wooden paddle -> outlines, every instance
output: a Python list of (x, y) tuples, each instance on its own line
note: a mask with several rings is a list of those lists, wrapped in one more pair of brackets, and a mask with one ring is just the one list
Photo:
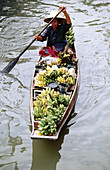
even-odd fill
[[(7, 74), (11, 71), (18, 61), (19, 59), (22, 55), (33, 43), (36, 39), (33, 39), (31, 43), (19, 54), (19, 56), (12, 60), (1, 72), (1, 73), (6, 74)], [(41, 34), (52, 22), (63, 10), (65, 8), (62, 8), (56, 15), (55, 17), (50, 20), (50, 21), (38, 35), (39, 37)]]

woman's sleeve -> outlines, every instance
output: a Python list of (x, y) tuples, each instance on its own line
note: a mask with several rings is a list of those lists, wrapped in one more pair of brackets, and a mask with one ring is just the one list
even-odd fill
[(49, 27), (45, 30), (45, 32), (41, 34), (42, 39), (42, 43), (44, 40), (45, 42), (48, 36), (49, 32), (49, 29), (50, 31)]
[(64, 29), (65, 33), (68, 31), (72, 24), (67, 24), (67, 22), (65, 22), (63, 26), (64, 26)]

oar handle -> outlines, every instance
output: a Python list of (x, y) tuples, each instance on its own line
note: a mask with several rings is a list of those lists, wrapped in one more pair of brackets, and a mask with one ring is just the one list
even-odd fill
[(20, 58), (21, 55), (31, 46), (36, 39), (33, 39), (29, 45), (19, 54), (18, 58)]

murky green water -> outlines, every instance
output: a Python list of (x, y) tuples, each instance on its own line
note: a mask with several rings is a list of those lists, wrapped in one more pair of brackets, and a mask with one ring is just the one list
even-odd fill
[(66, 6), (72, 20), (74, 26), (75, 38), (76, 39), (75, 43), (78, 59), (79, 57), (80, 69), (80, 87), (77, 101), (76, 103), (74, 112), (60, 134), (60, 139), (57, 141), (30, 140), (31, 128), (29, 107), (30, 93), (30, 85), (34, 67), (40, 47), (46, 45), (36, 41), (30, 49), (26, 51), (12, 71), (8, 75), (0, 76), (0, 166), (1, 170), (61, 170), (110, 170), (110, 17), (110, 2), (107, 0), (81, 0), (47, 1), (43, 0), (41, 1), (27, 0), (23, 1), (19, 0), (0, 0), (0, 71), (14, 58), (18, 56), (21, 52), (32, 40), (35, 34), (40, 32), (45, 26), (43, 19), (48, 15), (51, 10), (57, 10), (60, 5)]

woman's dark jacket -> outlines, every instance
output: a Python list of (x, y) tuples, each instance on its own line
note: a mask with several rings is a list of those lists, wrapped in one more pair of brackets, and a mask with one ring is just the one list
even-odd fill
[(65, 46), (67, 43), (66, 37), (65, 35), (67, 31), (68, 31), (71, 26), (71, 24), (67, 24), (66, 22), (63, 24), (59, 25), (56, 31), (53, 30), (52, 26), (49, 26), (43, 34), (41, 35), (43, 39), (41, 40), (44, 41), (47, 39), (47, 46), (55, 46), (55, 47), (59, 53), (59, 51), (64, 51)]

